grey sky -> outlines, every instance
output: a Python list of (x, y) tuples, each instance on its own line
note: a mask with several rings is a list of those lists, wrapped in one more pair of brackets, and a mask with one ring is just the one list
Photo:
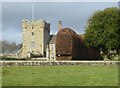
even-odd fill
[(32, 16), (31, 15), (31, 8), (32, 4), (34, 5), (35, 11), (35, 20), (44, 19), (49, 22), (50, 22), (51, 26), (51, 34), (56, 34), (58, 30), (58, 21), (61, 20), (63, 25), (63, 27), (67, 27), (71, 28), (79, 34), (84, 33), (85, 27), (88, 19), (94, 12), (98, 10), (102, 10), (106, 8), (111, 7), (118, 6), (118, 3), (116, 2), (73, 2), (52, 2), (38, 2), (32, 3), (28, 2), (9, 2), (4, 2), (2, 5), (2, 29), (3, 39), (5, 39), (9, 41), (14, 41), (18, 43), (21, 43), (22, 41), (22, 28), (21, 23), (23, 19), (31, 20)]

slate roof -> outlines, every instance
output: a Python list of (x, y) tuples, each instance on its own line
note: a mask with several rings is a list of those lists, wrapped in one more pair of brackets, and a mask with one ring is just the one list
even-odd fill
[(55, 44), (56, 36), (57, 35), (51, 35), (50, 45), (51, 44)]

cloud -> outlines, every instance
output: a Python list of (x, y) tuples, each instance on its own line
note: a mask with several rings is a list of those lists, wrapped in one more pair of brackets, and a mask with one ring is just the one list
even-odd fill
[[(34, 6), (35, 20), (44, 19), (49, 22), (50, 22), (51, 26), (51, 34), (53, 34), (57, 33), (58, 29), (58, 21), (61, 20), (63, 25), (63, 27), (69, 27), (73, 29), (78, 33), (84, 33), (85, 27), (88, 19), (90, 15), (92, 15), (95, 11), (99, 10), (103, 10), (105, 8), (114, 6), (118, 6), (117, 2), (86, 2), (78, 2), (80, 3), (72, 2), (53, 2), (45, 2), (47, 3), (41, 2), (33, 2), (35, 3), (29, 2), (4, 2), (2, 5), (2, 15), (3, 33), (4, 39), (6, 39), (10, 41), (14, 41), (13, 40), (20, 43), (22, 39), (22, 20), (25, 19), (31, 20), (32, 18), (31, 7), (33, 3)], [(14, 37), (17, 36), (18, 38), (18, 39)]]
[(6, 40), (12, 42), (21, 43), (22, 41), (22, 33), (15, 29), (13, 29), (9, 28), (9, 29), (6, 30), (8, 31), (4, 31), (3, 30), (2, 35), (3, 40)]

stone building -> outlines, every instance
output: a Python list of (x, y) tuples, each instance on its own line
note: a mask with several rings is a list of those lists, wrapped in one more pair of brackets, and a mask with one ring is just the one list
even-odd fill
[(22, 22), (23, 34), (23, 42), (22, 47), (18, 53), (17, 54), (18, 58), (25, 58), (29, 57), (30, 58), (34, 58), (48, 60), (92, 60), (99, 59), (100, 55), (100, 53), (98, 49), (95, 49), (87, 47), (84, 43), (84, 39), (85, 40), (83, 35), (78, 35), (76, 32), (69, 28), (62, 28), (62, 23), (63, 22), (59, 21), (58, 26), (58, 31), (57, 35), (50, 35), (50, 23), (49, 23), (44, 20), (40, 20), (36, 21), (32, 20), (32, 21), (23, 20)]
[(49, 56), (50, 54), (49, 58), (52, 60), (56, 60), (56, 46), (55, 48), (56, 35), (52, 35), (51, 38), (50, 42), (49, 43), (49, 51), (50, 49)]
[(22, 22), (23, 34), (23, 44), (21, 49), (18, 53), (18, 57), (24, 58), (29, 57), (46, 57), (46, 51), (48, 45), (49, 47), (49, 42), (51, 38), (50, 33), (50, 23), (48, 23), (44, 20), (32, 21), (23, 20)]

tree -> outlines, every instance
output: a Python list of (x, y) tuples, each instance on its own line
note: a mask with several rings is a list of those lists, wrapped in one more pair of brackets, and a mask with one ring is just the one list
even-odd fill
[(8, 46), (9, 53), (14, 53), (16, 51), (17, 47), (16, 43), (12, 42), (13, 43), (9, 43), (9, 48)]
[(88, 19), (88, 24), (86, 28), (85, 37), (86, 39), (85, 44), (90, 47), (93, 47), (98, 48), (105, 54), (109, 54), (107, 53), (111, 50), (115, 50), (119, 51), (120, 47), (120, 25), (119, 27), (120, 23), (120, 16), (119, 18), (120, 11), (117, 7), (113, 7), (111, 8), (107, 8), (102, 11), (100, 11), (100, 10), (94, 13), (93, 16)]
[(2, 53), (5, 54), (8, 50), (9, 43), (5, 40), (6, 41), (2, 41)]
[(0, 54), (2, 54), (2, 41), (0, 41)]
[(5, 40), (4, 41), (0, 41), (0, 49), (1, 47), (0, 53), (6, 54), (10, 54), (11, 53), (12, 54), (17, 52), (22, 46), (22, 44), (17, 44), (14, 42), (9, 42)]

